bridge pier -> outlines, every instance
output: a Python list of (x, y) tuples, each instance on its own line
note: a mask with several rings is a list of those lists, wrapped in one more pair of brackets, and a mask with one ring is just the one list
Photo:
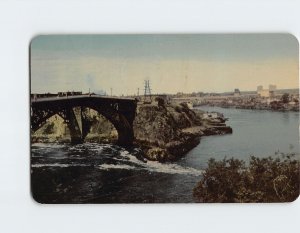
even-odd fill
[(132, 145), (134, 138), (134, 134), (133, 130), (132, 123), (131, 124), (125, 119), (123, 115), (119, 115), (118, 123), (119, 122), (121, 122), (121, 124), (116, 124), (115, 126), (118, 132), (118, 139), (117, 144), (121, 146), (128, 146)]
[(125, 133), (121, 133), (121, 131), (117, 132), (119, 133), (118, 138), (117, 144), (121, 146), (131, 146), (133, 144), (134, 136), (133, 130), (129, 130)]
[[(74, 144), (83, 142), (82, 132), (81, 131), (82, 127), (81, 114), (81, 109), (80, 109), (78, 114), (78, 108), (76, 112), (77, 113), (76, 115), (73, 109), (74, 108), (67, 108), (66, 111), (66, 115), (64, 118), (70, 131), (71, 143), (75, 143)], [(78, 115), (79, 113), (79, 117)], [(81, 120), (78, 120), (79, 119)]]
[(70, 131), (71, 141), (71, 143), (77, 144), (75, 143), (82, 143), (89, 132), (91, 125), (87, 118), (84, 114), (84, 107), (78, 106), (80, 107), (75, 107), (66, 109), (66, 113), (64, 117), (66, 123)]

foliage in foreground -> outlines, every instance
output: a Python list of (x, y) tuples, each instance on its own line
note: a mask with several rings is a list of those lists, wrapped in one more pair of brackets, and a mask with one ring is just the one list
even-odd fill
[(295, 200), (299, 194), (299, 160), (295, 160), (294, 155), (282, 155), (282, 158), (271, 158), (273, 157), (263, 158), (251, 157), (249, 165), (246, 166), (244, 161), (236, 159), (225, 159), (218, 161), (210, 159), (208, 163), (208, 168), (204, 171), (202, 180), (195, 186), (193, 194), (197, 202), (271, 202), (290, 202)]

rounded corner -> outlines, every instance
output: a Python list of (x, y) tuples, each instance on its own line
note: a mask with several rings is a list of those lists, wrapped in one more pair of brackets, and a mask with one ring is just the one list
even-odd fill
[(296, 202), (299, 198), (300, 194), (300, 192), (298, 192), (298, 195), (292, 200), (287, 203), (292, 203)]
[(287, 33), (288, 36), (292, 38), (291, 39), (295, 41), (297, 46), (298, 49), (299, 47), (299, 40), (296, 35), (295, 35), (291, 33)]
[(41, 34), (39, 34), (34, 36), (30, 39), (29, 44), (29, 48), (31, 49), (34, 42), (38, 40), (40, 38), (44, 36)]
[(38, 199), (34, 194), (32, 190), (30, 192), (30, 196), (32, 201), (39, 205), (44, 204), (45, 204), (45, 203)]

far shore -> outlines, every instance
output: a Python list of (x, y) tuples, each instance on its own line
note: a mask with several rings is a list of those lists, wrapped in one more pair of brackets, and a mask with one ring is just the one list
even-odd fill
[(239, 109), (256, 110), (262, 110), (276, 112), (299, 112), (299, 106), (295, 108), (272, 108), (268, 106), (249, 106), (233, 105), (215, 104), (201, 104), (197, 105), (194, 105), (194, 107), (203, 107), (201, 106), (210, 107), (217, 107), (224, 108)]

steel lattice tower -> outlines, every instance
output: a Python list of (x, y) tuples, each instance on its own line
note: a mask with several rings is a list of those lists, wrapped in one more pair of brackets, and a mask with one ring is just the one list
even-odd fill
[(149, 80), (145, 80), (144, 93), (144, 102), (150, 103), (152, 102), (151, 93), (150, 83)]

